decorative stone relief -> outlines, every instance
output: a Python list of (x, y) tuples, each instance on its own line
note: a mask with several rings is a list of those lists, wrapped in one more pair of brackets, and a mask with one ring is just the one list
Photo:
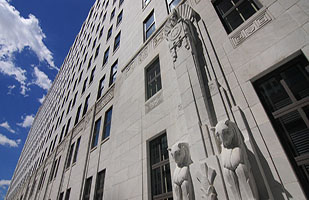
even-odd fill
[(147, 58), (149, 49), (149, 45), (146, 45), (140, 52), (138, 56), (138, 64), (140, 64)]
[(261, 12), (253, 18), (249, 23), (240, 30), (233, 34), (230, 38), (231, 41), (234, 47), (235, 48), (248, 38), (250, 36), (260, 29), (272, 20), (271, 16), (266, 12), (268, 10), (264, 9), (266, 10), (259, 11)]
[(217, 194), (216, 190), (214, 186), (214, 181), (217, 174), (215, 170), (215, 169), (208, 167), (209, 166), (205, 163), (202, 163), (200, 167), (201, 167), (202, 175), (198, 174), (197, 176), (197, 180), (200, 182), (201, 186), (201, 190), (203, 194), (202, 198), (204, 199), (213, 200), (217, 200)]
[(94, 107), (90, 107), (92, 108), (87, 112), (85, 119), (85, 127), (87, 127), (92, 117), (93, 112), (92, 114)]
[(175, 161), (176, 163), (176, 167), (173, 176), (172, 180), (173, 182), (173, 188), (175, 192), (175, 200), (195, 200), (195, 196), (194, 191), (193, 184), (191, 176), (190, 169), (189, 165), (193, 163), (191, 159), (189, 148), (189, 144), (184, 142), (179, 142), (175, 144), (170, 148), (168, 148), (168, 150)]
[(75, 127), (73, 130), (73, 138), (75, 136), (84, 129), (85, 118), (83, 118)]
[(218, 122), (215, 128), (215, 133), (219, 140), (221, 144), (221, 159), (223, 167), (223, 173), (227, 181), (227, 182), (233, 193), (235, 200), (255, 200), (259, 198), (258, 192), (254, 177), (252, 173), (250, 164), (247, 153), (247, 149), (244, 143), (243, 136), (239, 129), (235, 123), (229, 120), (225, 120)]
[(153, 39), (153, 47), (156, 48), (161, 42), (164, 38), (164, 37), (162, 29)]
[(146, 114), (156, 107), (163, 102), (163, 98), (162, 91), (158, 92), (155, 96), (152, 97), (146, 102), (145, 107), (145, 112)]
[(104, 95), (97, 104), (96, 109), (96, 114), (98, 114), (106, 104), (107, 104), (113, 99), (114, 95), (114, 86), (115, 88), (114, 84)]
[(123, 70), (122, 72), (124, 73), (125, 77), (128, 77), (129, 75), (133, 70), (135, 66), (135, 60), (132, 60)]

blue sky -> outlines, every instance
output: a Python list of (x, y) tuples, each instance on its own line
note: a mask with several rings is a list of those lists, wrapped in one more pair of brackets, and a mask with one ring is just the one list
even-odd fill
[(10, 180), (14, 172), (16, 164), (35, 115), (54, 79), (64, 59), (91, 7), (95, 0), (0, 0), (0, 103), (0, 200), (4, 199)]

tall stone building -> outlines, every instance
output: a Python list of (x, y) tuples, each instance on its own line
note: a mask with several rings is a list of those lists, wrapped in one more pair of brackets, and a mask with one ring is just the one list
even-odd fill
[(304, 0), (97, 0), (91, 9), (54, 82), (36, 116), (15, 170), (6, 200), (49, 200), (87, 199), (124, 200), (219, 199), (276, 199), (309, 199), (309, 62), (309, 2)]

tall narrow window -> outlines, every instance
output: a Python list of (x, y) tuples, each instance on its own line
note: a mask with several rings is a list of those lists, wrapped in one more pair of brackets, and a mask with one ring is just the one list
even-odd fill
[(77, 140), (75, 149), (73, 158), (73, 162), (71, 163), (75, 163), (76, 162), (79, 149), (81, 137), (80, 136)]
[(74, 96), (72, 104), (72, 109), (74, 106), (77, 98), (78, 92), (79, 91), (77, 91)]
[(83, 87), (82, 90), (82, 95), (85, 91), (87, 86), (88, 76), (84, 81)]
[(77, 110), (76, 116), (75, 119), (74, 126), (78, 123), (80, 114), (81, 108), (82, 105), (80, 105)]
[(151, 191), (152, 199), (169, 199), (173, 197), (172, 191), (171, 176), (170, 170), (169, 157), (167, 149), (168, 145), (167, 144), (167, 139), (166, 134), (164, 134), (160, 136), (149, 142), (150, 158), (151, 181)]
[(259, 9), (255, 2), (255, 0), (215, 0), (213, 4), (228, 34), (229, 33), (230, 33), (239, 26), (250, 17)]
[(92, 181), (92, 177), (91, 177), (87, 178), (87, 179), (85, 183), (85, 186), (84, 191), (83, 200), (89, 200), (90, 198), (91, 187)]
[(43, 184), (44, 184), (44, 181), (43, 181), (45, 178), (46, 171), (43, 171), (43, 172), (40, 179), (38, 187), (38, 191), (39, 190), (41, 189)]
[(115, 15), (115, 7), (111, 13), (110, 22), (112, 20)]
[(94, 200), (102, 200), (103, 198), (104, 185), (105, 175), (106, 170), (103, 170), (99, 172), (97, 176), (95, 190)]
[(100, 31), (99, 35), (99, 39), (102, 37), (104, 29), (104, 26), (103, 26)]
[(120, 13), (119, 13), (117, 17), (117, 21), (116, 25), (118, 26), (122, 20), (123, 15), (123, 11), (122, 9)]
[(59, 200), (63, 200), (64, 192), (61, 192), (59, 198)]
[(114, 43), (114, 52), (117, 48), (118, 50), (118, 48), (120, 44), (120, 40), (121, 32), (119, 32), (115, 38)]
[(83, 69), (80, 73), (80, 74), (78, 82), (79, 84), (82, 78), (83, 72)]
[(95, 59), (96, 59), (99, 54), (100, 48), (100, 43), (96, 49), (95, 56), (94, 60)]
[(94, 57), (91, 56), (88, 62), (87, 70), (91, 67), (92, 59)]
[(166, 3), (168, 7), (169, 12), (171, 12), (175, 7), (176, 9), (176, 6), (182, 1), (180, 0), (166, 0)]
[(104, 22), (106, 18), (107, 13), (105, 13), (102, 20)]
[(103, 62), (103, 66), (107, 63), (109, 55), (109, 47), (108, 47), (104, 54)]
[(84, 107), (82, 115), (83, 117), (85, 115), (88, 109), (89, 101), (90, 97), (90, 93), (86, 98), (85, 100)]
[(61, 155), (58, 159), (57, 165), (55, 170), (54, 177), (55, 178), (56, 178), (59, 166), (61, 159)]
[(102, 96), (103, 92), (105, 79), (105, 74), (101, 80), (100, 79), (99, 85), (97, 99), (98, 99)]
[(106, 111), (105, 115), (104, 124), (103, 131), (103, 135), (102, 140), (103, 140), (108, 137), (109, 137), (110, 133), (111, 126), (112, 114), (112, 107), (107, 111)]
[(119, 8), (121, 6), (124, 1), (125, 0), (119, 0)]
[(70, 167), (71, 162), (74, 148), (75, 143), (73, 143), (70, 147), (70, 148), (67, 161), (66, 164), (66, 169)]
[(118, 64), (118, 60), (117, 59), (113, 65), (112, 64), (110, 75), (110, 81), (109, 85), (111, 85), (115, 82), (117, 73)]
[(72, 101), (71, 99), (68, 105), (66, 115), (68, 115), (68, 113), (69, 113), (72, 102)]
[(309, 63), (304, 55), (300, 55), (291, 61), (285, 64), (276, 70), (256, 81), (254, 85), (258, 95), (278, 136), (283, 147), (297, 176), (305, 194), (309, 197), (308, 184), (309, 186), (309, 105)]
[(146, 87), (147, 99), (148, 99), (158, 92), (162, 87), (161, 82), (160, 69), (159, 58), (157, 58), (150, 66), (146, 68)]
[(155, 22), (154, 17), (154, 13), (153, 10), (150, 14), (145, 20), (143, 24), (144, 24), (144, 40), (146, 41), (155, 30)]
[(36, 180), (34, 180), (34, 181), (31, 188), (29, 195), (29, 199), (31, 197), (34, 191), (35, 186), (36, 184)]
[(99, 118), (95, 123), (94, 129), (93, 132), (92, 139), (91, 148), (93, 148), (97, 146), (99, 135), (100, 128), (101, 122), (101, 118)]
[(66, 190), (65, 200), (69, 200), (70, 196), (71, 188), (70, 188)]
[(94, 75), (96, 67), (94, 67), (91, 72), (89, 83), (89, 84), (92, 83), (93, 79), (94, 79)]
[(95, 39), (92, 46), (92, 50), (93, 50), (96, 44), (97, 39)]
[(108, 31), (107, 36), (107, 40), (109, 40), (109, 38), (110, 38), (112, 34), (112, 30), (113, 26), (112, 25)]
[(71, 118), (69, 118), (68, 122), (66, 127), (65, 136), (69, 133), (68, 132), (70, 126)]

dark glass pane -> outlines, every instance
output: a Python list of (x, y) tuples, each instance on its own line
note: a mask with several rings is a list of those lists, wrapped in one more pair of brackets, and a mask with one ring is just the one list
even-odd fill
[(252, 2), (246, 1), (242, 1), (244, 2), (240, 4), (238, 8), (238, 10), (244, 18), (246, 20), (253, 15), (256, 11), (251, 3)]
[(275, 78), (270, 78), (259, 85), (259, 88), (262, 96), (265, 101), (265, 102), (272, 112), (284, 107), (292, 103), (288, 95), (284, 89), (279, 81)]
[(151, 173), (152, 177), (151, 179), (152, 181), (152, 193), (153, 195), (157, 195), (162, 193), (162, 185), (160, 168), (157, 168), (151, 171), (153, 172)]
[(243, 19), (240, 17), (239, 13), (235, 10), (234, 10), (226, 16), (225, 20), (230, 29), (233, 30), (237, 28), (237, 27), (243, 23)]
[(151, 165), (155, 164), (156, 163), (160, 162), (160, 154), (159, 147), (160, 147), (158, 143), (155, 141), (153, 141), (150, 146), (150, 148), (151, 156), (150, 154), (151, 160)]
[(222, 0), (218, 2), (216, 8), (217, 6), (217, 8), (221, 15), (222, 16), (230, 9), (234, 6), (233, 5), (229, 0)]
[(167, 141), (167, 137), (165, 136), (161, 138), (161, 146), (160, 144), (161, 150), (161, 160), (165, 160), (169, 158), (168, 153), (167, 147), (168, 149)]
[(279, 123), (290, 138), (292, 146), (295, 156), (302, 155), (302, 154), (309, 153), (309, 130), (301, 117), (298, 112), (299, 111), (293, 111), (279, 118), (277, 121)]
[(170, 10), (171, 11), (179, 4), (181, 0), (175, 0), (171, 2), (169, 6)]
[(304, 107), (303, 108), (303, 109), (307, 117), (307, 120), (309, 120), (309, 105)]
[(110, 125), (109, 125), (105, 127), (104, 138), (107, 138), (110, 134)]
[(172, 191), (171, 176), (170, 172), (170, 168), (169, 164), (167, 164), (162, 167), (163, 175), (163, 180), (164, 178), (163, 183), (164, 184), (163, 187), (164, 191), (163, 192), (165, 193), (170, 192)]
[(154, 21), (154, 17), (153, 12), (152, 14), (147, 20), (145, 23), (145, 27), (147, 31), (151, 25)]
[(296, 99), (299, 100), (305, 97), (309, 96), (309, 75), (307, 71), (301, 66), (301, 63), (299, 63), (295, 66), (291, 67), (283, 72), (282, 71), (281, 75), (289, 87)]

